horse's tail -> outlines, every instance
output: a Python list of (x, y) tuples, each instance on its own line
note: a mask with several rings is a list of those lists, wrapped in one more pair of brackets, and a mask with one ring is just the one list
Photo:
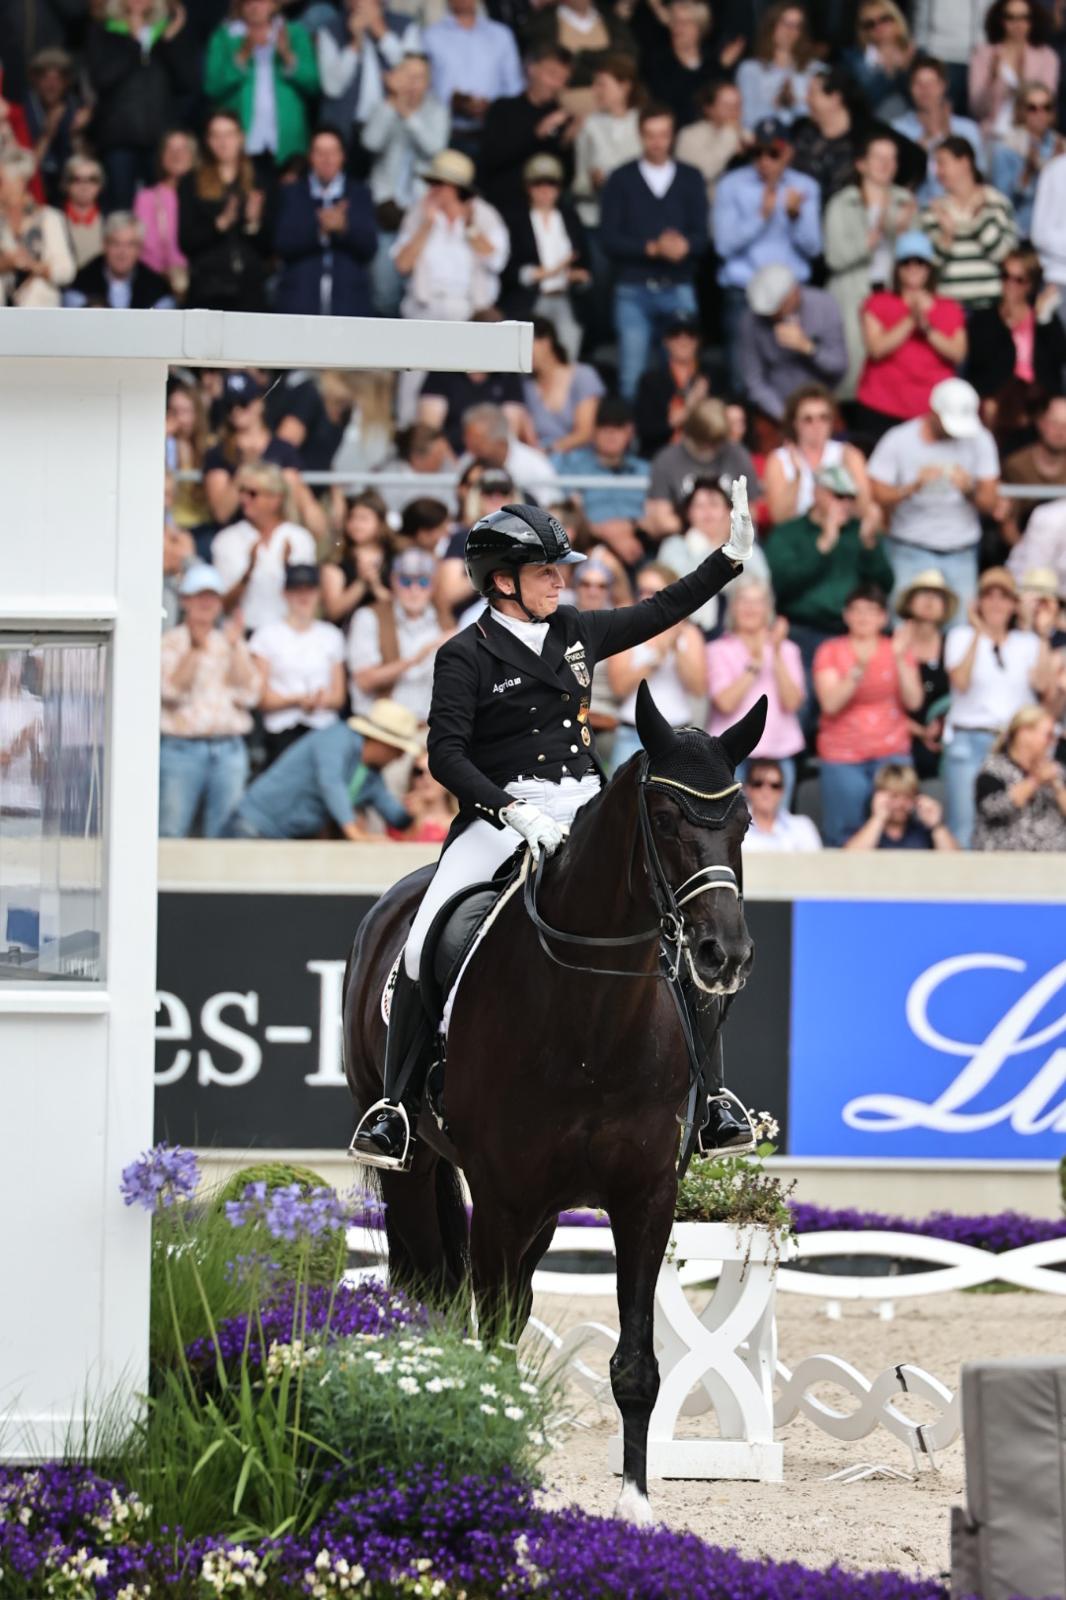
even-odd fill
[(464, 1194), (457, 1169), (445, 1159), (420, 1145), (412, 1171), (405, 1174), (383, 1171), (374, 1174), (384, 1201), (390, 1284), (420, 1299), (446, 1306), (461, 1302), (468, 1289), (469, 1231)]
[(438, 1221), (447, 1279), (451, 1293), (458, 1294), (468, 1281), (469, 1265), (469, 1226), (464, 1193), (457, 1168), (442, 1157), (438, 1162), (436, 1172), (436, 1196)]

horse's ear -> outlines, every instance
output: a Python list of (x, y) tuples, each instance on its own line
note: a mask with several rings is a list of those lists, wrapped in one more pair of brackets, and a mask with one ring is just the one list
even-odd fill
[(763, 694), (742, 719), (719, 735), (720, 742), (734, 771), (754, 750), (763, 734), (768, 710), (767, 697)]
[(663, 757), (673, 749), (676, 742), (676, 735), (672, 727), (659, 710), (652, 696), (646, 679), (642, 679), (637, 690), (635, 709), (635, 723), (641, 744), (651, 758)]

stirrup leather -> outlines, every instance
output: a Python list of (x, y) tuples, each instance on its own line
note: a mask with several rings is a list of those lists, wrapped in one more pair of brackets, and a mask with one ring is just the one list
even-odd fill
[(745, 1154), (757, 1149), (758, 1141), (755, 1127), (750, 1110), (737, 1095), (723, 1085), (721, 1089), (707, 1096), (707, 1105), (714, 1101), (731, 1102), (739, 1109), (743, 1119), (747, 1124), (749, 1132), (749, 1142), (745, 1145), (734, 1146), (723, 1152), (714, 1147), (706, 1148), (703, 1143), (703, 1136), (706, 1125), (698, 1130), (697, 1141), (697, 1152), (702, 1155), (712, 1156), (722, 1153), (733, 1155)]
[[(353, 1134), (347, 1153), (350, 1159), (359, 1164), (384, 1170), (406, 1172), (410, 1169), (413, 1158), (414, 1139), (408, 1114), (405, 1107), (400, 1103), (384, 1098), (372, 1104), (363, 1115)], [(402, 1153), (399, 1157), (392, 1157), (382, 1154), (372, 1154), (356, 1147), (356, 1142), (374, 1116), (382, 1110), (397, 1112), (403, 1119), (405, 1141)]]

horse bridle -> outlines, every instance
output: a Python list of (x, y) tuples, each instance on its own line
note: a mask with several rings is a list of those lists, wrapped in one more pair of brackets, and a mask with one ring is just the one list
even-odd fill
[[(741, 889), (733, 869), (723, 864), (699, 868), (675, 889), (669, 882), (655, 843), (646, 799), (649, 784), (676, 789), (704, 802), (728, 800), (722, 823), (742, 788), (738, 782), (715, 794), (703, 793), (671, 779), (651, 775), (647, 752), (641, 754), (637, 783), (638, 797), (638, 824), (648, 866), (653, 901), (658, 915), (658, 925), (635, 934), (618, 936), (577, 935), (553, 927), (544, 920), (537, 907), (536, 900), (541, 861), (532, 862), (524, 880), (524, 906), (537, 932), (542, 950), (555, 964), (569, 971), (598, 976), (666, 979), (672, 986), (677, 983), (683, 959), (694, 984), (709, 993), (696, 971), (681, 908), (705, 893), (722, 890), (742, 899)], [(564, 944), (607, 949), (639, 946), (657, 938), (660, 942), (661, 967), (651, 972), (588, 966), (564, 960), (549, 947), (548, 938)]]

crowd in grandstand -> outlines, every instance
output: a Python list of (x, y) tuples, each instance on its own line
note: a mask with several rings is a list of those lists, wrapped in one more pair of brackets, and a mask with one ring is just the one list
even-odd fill
[(1066, 4), (1061, 0), (805, 0), (721, 0), (317, 0), (39, 0), (0, 19), (0, 306), (184, 307), (459, 320), (532, 319), (533, 373), (173, 372), (168, 398), (160, 821), (163, 834), (443, 838), (453, 805), (416, 754), (439, 644), (478, 610), (462, 563), (466, 529), (483, 513), (524, 498), (552, 507), (588, 561), (572, 572), (570, 602), (584, 609), (632, 603), (688, 571), (729, 536), (729, 484), (746, 474), (761, 538), (746, 572), (688, 623), (599, 668), (590, 716), (608, 770), (635, 752), (635, 687), (645, 676), (669, 720), (721, 730), (766, 694), (767, 731), (743, 774), (753, 817), (748, 849), (1066, 849), (1066, 779), (1056, 754), (1066, 702), (1066, 158)]

